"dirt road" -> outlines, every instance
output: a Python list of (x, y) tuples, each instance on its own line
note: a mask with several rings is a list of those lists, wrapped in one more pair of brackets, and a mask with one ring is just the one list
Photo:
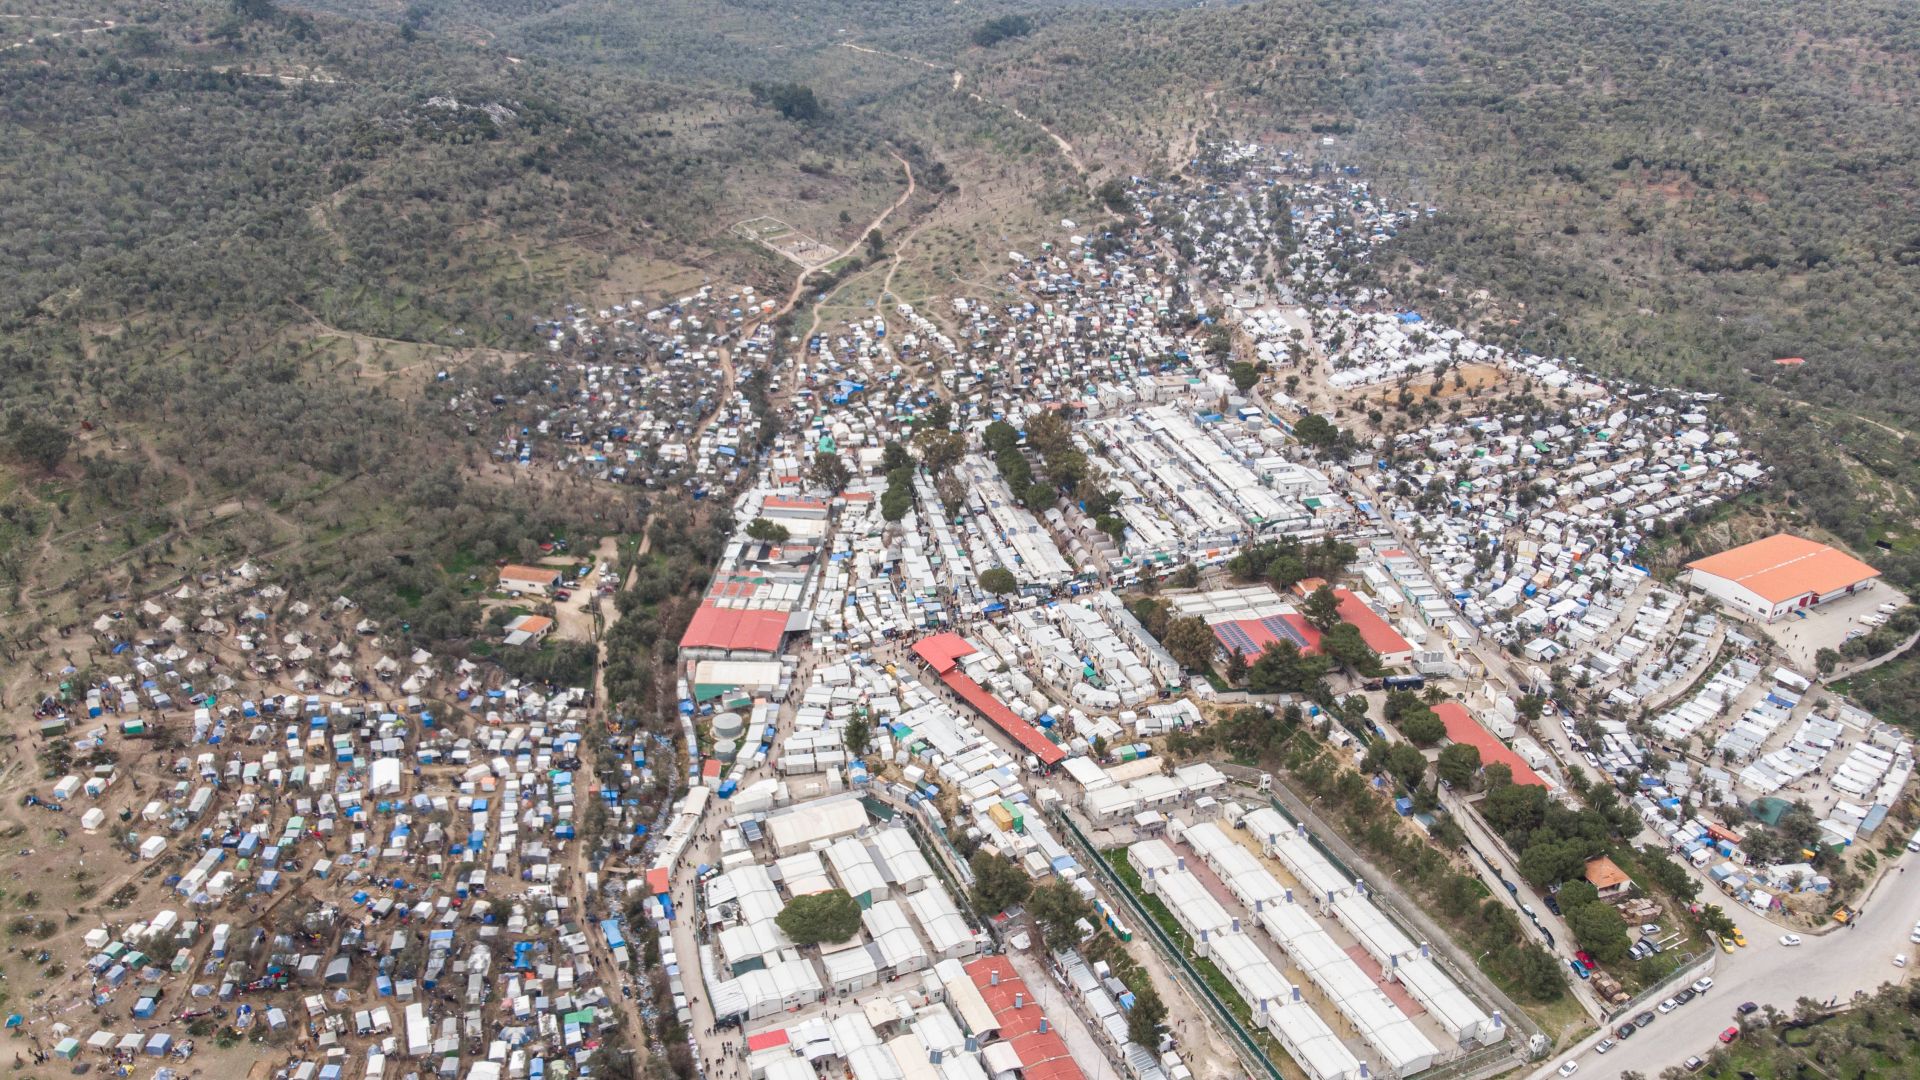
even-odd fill
[[(1016, 106), (988, 97), (976, 91), (964, 91), (970, 99), (982, 104), (1007, 111), (1020, 120), (1035, 127), (1049, 138), (1072, 168), (1086, 181), (1089, 171), (1072, 143), (1039, 120), (1025, 113)], [(944, 67), (922, 59), (842, 41), (842, 47), (865, 54), (885, 57), (937, 71), (948, 71)], [(951, 73), (951, 91), (961, 93), (966, 75), (955, 68)]]
[(102, 25), (78, 30), (50, 32), (30, 37), (24, 40), (0, 47), (0, 51), (8, 51), (20, 49), (38, 43), (66, 37), (76, 37), (113, 30), (117, 24), (111, 20), (102, 20)]

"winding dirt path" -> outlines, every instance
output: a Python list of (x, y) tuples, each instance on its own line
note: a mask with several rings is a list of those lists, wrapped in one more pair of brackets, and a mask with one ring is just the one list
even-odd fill
[[(1073, 144), (1043, 122), (1027, 114), (1016, 106), (986, 96), (976, 91), (964, 91), (970, 99), (982, 104), (1007, 111), (1020, 120), (1035, 127), (1050, 139), (1068, 163), (1085, 182), (1089, 176), (1089, 170)], [(949, 69), (919, 58), (860, 45), (850, 42), (841, 42), (841, 46), (861, 53), (885, 57), (937, 71), (948, 71)], [(954, 92), (963, 92), (964, 72), (952, 68), (950, 89)]]
[[(880, 228), (891, 216), (908, 202), (917, 191), (917, 181), (910, 163), (896, 152), (889, 152), (902, 167), (907, 183), (905, 191), (866, 227), (857, 234), (856, 238), (824, 265), (829, 265), (853, 254), (865, 241), (866, 236)], [(805, 269), (799, 274), (789, 295), (781, 307), (750, 327), (743, 327), (742, 336), (749, 334), (761, 324), (780, 319), (795, 309), (805, 294), (806, 284), (815, 269)], [(734, 384), (734, 373), (729, 356), (725, 362), (725, 393), (731, 394)], [(803, 340), (810, 340), (819, 327), (819, 305), (815, 304), (812, 322)], [(718, 415), (718, 410), (696, 431), (696, 440)]]
[[(27, 39), (0, 47), (0, 51), (8, 51), (20, 49), (39, 43), (65, 37), (76, 37), (113, 30), (118, 24), (111, 20), (102, 20), (102, 25), (72, 31), (54, 31), (28, 37)], [(63, 18), (58, 15), (45, 18)], [(72, 21), (88, 21), (76, 18)]]
[[(908, 183), (905, 191), (864, 229), (857, 234), (856, 238), (824, 265), (830, 265), (853, 254), (864, 243), (867, 236), (879, 228), (917, 192), (916, 179), (910, 164), (896, 152), (889, 152), (902, 167)], [(805, 291), (805, 285), (814, 270), (805, 270), (799, 274), (785, 304), (761, 322), (776, 320), (791, 312), (799, 303)]]

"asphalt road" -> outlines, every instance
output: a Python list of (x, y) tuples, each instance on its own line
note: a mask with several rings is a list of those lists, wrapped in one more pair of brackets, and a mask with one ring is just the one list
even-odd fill
[[(1469, 860), (1495, 897), (1508, 904), (1519, 918), (1530, 940), (1548, 949), (1562, 968), (1562, 978), (1591, 1018), (1604, 1017), (1604, 1007), (1586, 981), (1570, 977), (1567, 965), (1576, 950), (1574, 936), (1564, 921), (1546, 906), (1544, 897), (1529, 885), (1504, 855), (1476, 813), (1469, 811), (1454, 794), (1443, 791), (1441, 801), (1464, 830), (1475, 853)], [(1543, 927), (1553, 935), (1554, 942), (1550, 947), (1538, 931)], [(1532, 906), (1535, 914), (1532, 927), (1522, 905)], [(1502, 882), (1513, 882), (1517, 891), (1509, 894)]]
[[(1630, 1069), (1650, 1078), (1694, 1055), (1704, 1057), (1717, 1046), (1717, 1035), (1736, 1022), (1735, 1008), (1750, 1000), (1790, 1014), (1801, 997), (1846, 1003), (1856, 990), (1872, 991), (1888, 981), (1903, 981), (1909, 969), (1895, 968), (1891, 959), (1898, 953), (1920, 963), (1920, 945), (1910, 944), (1907, 937), (1920, 917), (1920, 869), (1910, 876), (1895, 869), (1866, 900), (1856, 929), (1843, 928), (1820, 936), (1804, 935), (1800, 947), (1779, 945), (1780, 928), (1751, 911), (1730, 904), (1724, 907), (1750, 943), (1746, 948), (1719, 955), (1712, 989), (1601, 1055), (1592, 1052), (1599, 1034), (1547, 1060), (1532, 1076), (1550, 1078), (1563, 1060), (1577, 1060), (1579, 1077), (1613, 1078)], [(1908, 870), (1920, 865), (1920, 856), (1904, 853), (1897, 865)]]

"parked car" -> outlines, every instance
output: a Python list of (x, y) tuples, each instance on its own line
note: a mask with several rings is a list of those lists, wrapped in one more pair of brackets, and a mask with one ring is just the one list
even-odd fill
[(1572, 1059), (1568, 1059), (1562, 1063), (1556, 1071), (1556, 1075), (1562, 1077), (1568, 1077), (1573, 1075), (1578, 1069), (1578, 1062)]
[(1578, 950), (1575, 955), (1578, 960), (1589, 969), (1597, 968), (1597, 964), (1593, 957), (1586, 950)]
[(1577, 960), (1568, 960), (1569, 965), (1578, 978), (1585, 980), (1590, 977), (1590, 973), (1586, 967)]
[(1616, 1039), (1624, 1041), (1631, 1037), (1637, 1029), (1635, 1024), (1628, 1022), (1622, 1024), (1614, 1030), (1614, 1035)]
[(1732, 938), (1736, 945), (1743, 947), (1747, 946), (1747, 941), (1742, 930), (1736, 926), (1732, 932)]
[(1552, 913), (1557, 916), (1562, 914), (1561, 910), (1556, 898), (1552, 894), (1544, 898), (1544, 903), (1547, 909)]
[(1643, 1029), (1651, 1025), (1656, 1018), (1655, 1012), (1651, 1010), (1645, 1010), (1633, 1017), (1633, 1021), (1636, 1027)]
[(1704, 1061), (1696, 1056), (1690, 1056), (1684, 1060), (1684, 1066), (1688, 1072), (1696, 1072), (1704, 1067)]
[(1642, 935), (1649, 936), (1660, 934), (1661, 930), (1659, 923), (1644, 923), (1639, 926), (1639, 931)]
[(1603, 1038), (1595, 1045), (1594, 1050), (1596, 1054), (1604, 1055), (1612, 1050), (1617, 1044), (1612, 1038)]
[(1699, 995), (1689, 987), (1682, 989), (1674, 995), (1674, 1000), (1681, 1004), (1686, 1004)]
[(1714, 979), (1710, 976), (1704, 976), (1692, 984), (1692, 989), (1697, 993), (1704, 995), (1714, 984)]
[(1779, 940), (1779, 944), (1786, 947), (1796, 947), (1803, 943), (1800, 935), (1788, 933), (1780, 936)]
[(1662, 1015), (1670, 1013), (1679, 1008), (1680, 1004), (1678, 1001), (1671, 997), (1661, 1001), (1656, 1007), (1658, 1012)]
[(1719, 1041), (1724, 1044), (1729, 1044), (1735, 1041), (1740, 1037), (1741, 1029), (1737, 1025), (1729, 1027), (1719, 1034)]
[(1749, 1015), (1758, 1010), (1759, 1007), (1757, 1003), (1752, 1001), (1747, 1001), (1739, 1005), (1736, 1010), (1737, 1014), (1742, 1016)]

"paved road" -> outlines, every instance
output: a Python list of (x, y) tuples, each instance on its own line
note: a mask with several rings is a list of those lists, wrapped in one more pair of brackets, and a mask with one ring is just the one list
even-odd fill
[[(1544, 898), (1521, 877), (1477, 815), (1469, 810), (1454, 793), (1441, 792), (1441, 801), (1467, 835), (1475, 855), (1468, 860), (1495, 897), (1508, 904), (1519, 918), (1529, 940), (1548, 949), (1562, 969), (1562, 977), (1569, 985), (1576, 999), (1593, 1019), (1601, 1019), (1606, 1010), (1586, 981), (1569, 977), (1566, 965), (1575, 951), (1574, 935), (1563, 920), (1546, 907)], [(1537, 921), (1535, 927), (1526, 927), (1529, 920), (1523, 909), (1523, 904), (1533, 907)], [(1541, 926), (1553, 934), (1554, 944), (1549, 947), (1538, 931)], [(1510, 894), (1502, 882), (1513, 882), (1518, 892)]]
[[(1791, 948), (1778, 944), (1779, 928), (1746, 909), (1729, 908), (1728, 914), (1747, 936), (1749, 947), (1719, 956), (1711, 992), (1667, 1015), (1602, 1056), (1591, 1051), (1598, 1035), (1545, 1062), (1533, 1077), (1548, 1078), (1564, 1059), (1579, 1061), (1579, 1076), (1613, 1078), (1630, 1069), (1650, 1078), (1692, 1055), (1704, 1056), (1717, 1045), (1717, 1035), (1734, 1023), (1736, 1005), (1750, 1000), (1791, 1014), (1799, 997), (1846, 1002), (1856, 990), (1873, 990), (1884, 982), (1903, 980), (1907, 971), (1893, 966), (1894, 954), (1920, 955), (1920, 947), (1908, 943), (1908, 934), (1920, 917), (1920, 869), (1910, 875), (1894, 870), (1865, 902), (1858, 929), (1844, 929), (1820, 937), (1806, 936), (1802, 945)], [(1920, 865), (1920, 856), (1903, 855), (1897, 865), (1910, 869)]]

